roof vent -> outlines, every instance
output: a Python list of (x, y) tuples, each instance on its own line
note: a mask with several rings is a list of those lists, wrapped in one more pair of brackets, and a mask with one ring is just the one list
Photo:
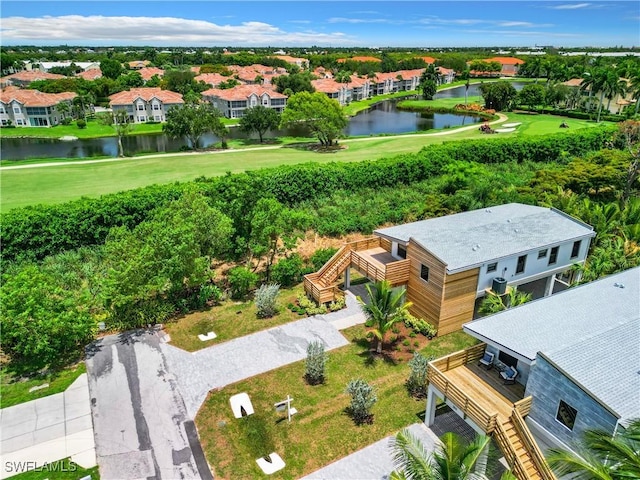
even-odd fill
[(507, 219), (507, 222), (510, 223), (511, 223), (511, 219)]
[(514, 231), (515, 233), (519, 233), (519, 229), (514, 229)]
[(615, 284), (614, 282), (614, 287), (620, 288), (623, 289), (625, 288), (625, 285), (621, 283), (616, 282)]

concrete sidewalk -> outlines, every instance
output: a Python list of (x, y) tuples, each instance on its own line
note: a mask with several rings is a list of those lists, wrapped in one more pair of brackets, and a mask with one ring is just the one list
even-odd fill
[(96, 466), (96, 458), (93, 425), (91, 415), (87, 374), (81, 374), (66, 391), (0, 410), (0, 429), (2, 433), (1, 449), (2, 465), (0, 478), (4, 479), (22, 472), (27, 468), (31, 469), (69, 457), (76, 463), (86, 469)]
[(349, 343), (332, 324), (321, 317), (309, 317), (304, 319), (238, 338), (191, 353), (185, 351), (168, 344), (160, 344), (167, 362), (168, 370), (173, 374), (179, 386), (189, 415), (194, 419), (209, 391), (306, 358), (306, 347), (311, 341), (318, 340), (323, 342), (327, 351)]
[[(390, 436), (383, 439), (314, 472), (300, 480), (333, 480), (338, 479), (345, 480), (349, 479), (386, 480), (394, 469), (390, 444), (392, 437)], [(423, 423), (417, 423), (409, 426), (409, 431), (417, 437), (428, 451), (433, 451), (438, 442), (437, 436)]]

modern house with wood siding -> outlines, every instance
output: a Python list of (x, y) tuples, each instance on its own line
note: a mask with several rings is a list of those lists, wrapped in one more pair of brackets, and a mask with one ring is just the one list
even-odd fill
[(591, 227), (555, 209), (513, 203), (400, 225), (376, 230), (372, 239), (345, 245), (320, 271), (305, 277), (305, 289), (308, 294), (321, 303), (332, 301), (338, 279), (345, 272), (345, 287), (349, 285), (349, 268), (354, 268), (372, 280), (387, 280), (394, 286), (406, 286), (407, 300), (413, 303), (411, 313), (434, 324), (441, 335), (461, 329), (463, 324), (472, 320), (477, 299), (496, 289), (518, 288), (533, 293), (535, 297), (550, 295), (556, 287), (564, 287), (571, 279), (570, 270), (572, 265), (584, 263), (591, 239), (596, 234)]
[[(552, 478), (541, 453), (549, 447), (574, 449), (586, 430), (597, 429), (616, 435), (634, 418), (640, 418), (640, 268), (635, 268), (465, 324), (464, 331), (483, 342), (473, 347), (430, 362), (428, 369), (429, 385), (425, 421), (430, 426), (434, 421), (438, 399), (442, 400), (478, 432), (493, 435), (518, 479)], [(513, 384), (505, 385), (500, 375), (507, 367), (513, 367), (518, 373)], [(478, 362), (485, 352), (493, 354), (494, 361), (485, 366)]]

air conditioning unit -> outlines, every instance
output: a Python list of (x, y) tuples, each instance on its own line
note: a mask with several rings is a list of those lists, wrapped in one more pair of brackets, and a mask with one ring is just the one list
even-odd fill
[(492, 286), (492, 290), (498, 295), (503, 295), (506, 293), (507, 287), (507, 281), (505, 278), (501, 277), (496, 277), (493, 279)]

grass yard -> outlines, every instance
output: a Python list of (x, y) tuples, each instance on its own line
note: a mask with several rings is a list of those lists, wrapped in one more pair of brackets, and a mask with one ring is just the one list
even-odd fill
[[(196, 419), (199, 434), (207, 460), (214, 469), (214, 477), (223, 479), (266, 478), (254, 461), (261, 455), (276, 451), (286, 463), (287, 467), (271, 476), (277, 479), (291, 479), (298, 478), (398, 431), (402, 428), (420, 420), (425, 408), (425, 401), (409, 397), (404, 386), (409, 370), (406, 361), (395, 362), (370, 355), (370, 341), (365, 337), (366, 329), (362, 326), (355, 326), (343, 332), (351, 343), (344, 347), (328, 352), (325, 385), (308, 386), (304, 380), (304, 361), (297, 362), (210, 393)], [(372, 410), (374, 418), (372, 425), (356, 426), (344, 411), (349, 403), (349, 397), (344, 391), (348, 382), (356, 378), (363, 378), (374, 386), (378, 399)], [(422, 340), (427, 345), (420, 350), (424, 355), (437, 357), (477, 343), (475, 339), (461, 332), (456, 332), (430, 341)], [(229, 404), (229, 397), (240, 392), (248, 392), (256, 413), (252, 416), (239, 419), (234, 419)], [(289, 394), (295, 399), (292, 404), (298, 411), (289, 424), (286, 419), (286, 413), (275, 411), (273, 404), (284, 399)]]
[[(0, 168), (2, 179), (0, 202), (3, 211), (38, 203), (51, 204), (60, 203), (86, 196), (96, 197), (106, 194), (156, 184), (193, 180), (200, 176), (219, 176), (227, 172), (236, 173), (255, 169), (310, 162), (328, 162), (332, 161), (349, 162), (375, 159), (419, 151), (425, 145), (463, 139), (494, 138), (473, 128), (466, 130), (453, 129), (427, 134), (415, 134), (356, 138), (339, 141), (346, 148), (330, 153), (321, 153), (294, 146), (268, 146), (249, 149), (202, 153), (167, 154), (83, 164), (76, 162), (70, 164), (20, 169)], [(516, 114), (509, 113), (507, 122), (523, 122), (516, 131), (505, 135), (537, 135), (560, 132), (559, 125), (565, 118), (556, 116)], [(569, 132), (584, 128), (598, 128), (606, 122), (599, 124), (583, 120), (567, 119), (570, 129), (562, 129)]]
[[(16, 380), (11, 373), (3, 369), (1, 373), (0, 398), (0, 408), (4, 408), (8, 407), (54, 394), (62, 392), (68, 388), (80, 375), (86, 372), (86, 368), (84, 362), (78, 364), (60, 371), (34, 377), (24, 381)], [(45, 384), (46, 382), (50, 386), (33, 392), (29, 392), (30, 388)]]
[[(0, 128), (0, 137), (20, 137), (43, 138), (59, 138), (65, 136), (74, 136), (80, 138), (91, 138), (115, 136), (115, 130), (110, 126), (101, 124), (97, 119), (88, 119), (86, 128), (80, 130), (74, 122), (69, 125), (59, 125), (47, 128), (37, 127)], [(135, 124), (131, 131), (130, 135), (153, 133), (160, 133), (162, 130), (162, 124)]]
[(14, 480), (78, 480), (89, 476), (93, 480), (98, 480), (100, 479), (98, 466), (88, 469), (81, 467), (70, 460), (70, 457), (58, 462), (54, 462), (50, 465), (16, 475), (11, 477)]
[[(179, 348), (192, 352), (204, 348), (235, 338), (304, 318), (286, 307), (287, 303), (294, 303), (298, 295), (304, 292), (303, 285), (288, 289), (281, 289), (278, 298), (279, 311), (276, 316), (266, 319), (260, 319), (256, 317), (256, 308), (253, 301), (242, 302), (230, 300), (224, 302), (220, 305), (212, 307), (206, 310), (196, 312), (180, 317), (174, 321), (165, 325), (165, 331), (171, 335), (171, 344)], [(214, 331), (217, 336), (216, 340), (203, 342), (199, 340), (198, 334), (206, 334), (210, 331)]]

